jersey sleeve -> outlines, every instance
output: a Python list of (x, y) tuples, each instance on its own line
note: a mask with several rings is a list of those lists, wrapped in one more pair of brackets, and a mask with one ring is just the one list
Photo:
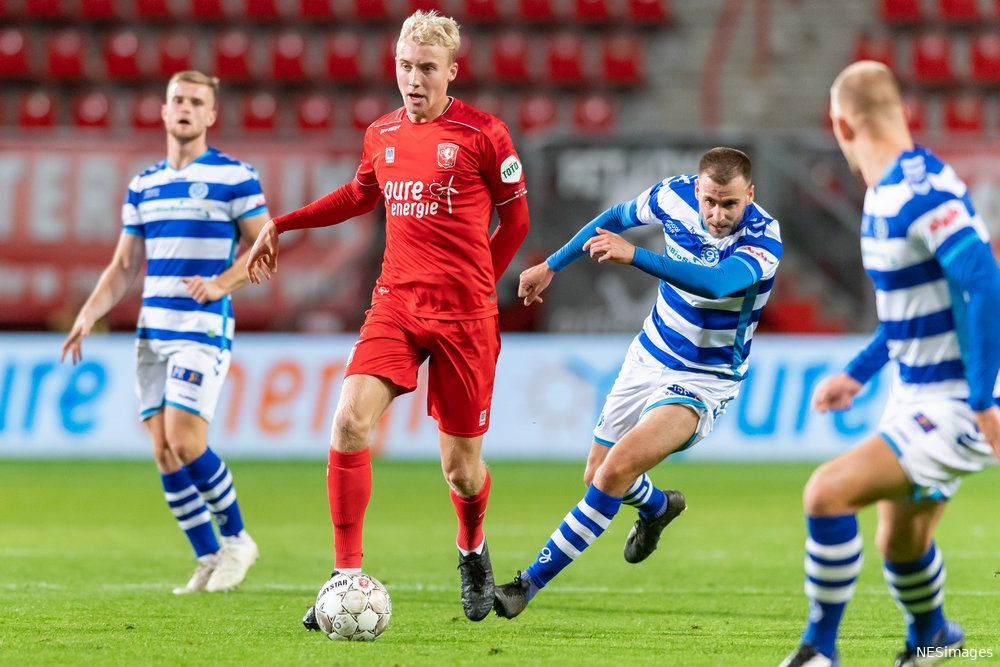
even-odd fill
[(744, 233), (737, 242), (732, 256), (746, 263), (756, 276), (759, 281), (773, 278), (783, 253), (783, 249), (777, 220), (762, 220), (749, 222)]
[(244, 164), (244, 168), (246, 179), (234, 186), (230, 203), (230, 216), (232, 220), (236, 221), (263, 213), (267, 213), (267, 205), (257, 171), (252, 166)]
[(371, 127), (366, 132), (364, 137), (361, 161), (356, 172), (355, 177), (359, 184), (365, 187), (378, 187), (378, 181), (376, 176), (372, 159), (371, 134)]
[(516, 152), (507, 126), (499, 120), (484, 129), (485, 140), (482, 144), (481, 153), (481, 173), (490, 191), (495, 207), (501, 206), (513, 200), (526, 195), (526, 188), (523, 169), (520, 159)]
[(967, 196), (950, 198), (915, 219), (908, 229), (908, 236), (917, 238), (933, 254), (940, 264), (947, 265), (966, 248), (976, 243), (988, 243), (989, 235), (982, 223), (976, 215), (970, 201)]
[(642, 192), (633, 200), (627, 204), (630, 214), (631, 221), (636, 226), (651, 224), (662, 224), (661, 220), (656, 216), (655, 210), (658, 206), (656, 199), (660, 190), (669, 182), (665, 180), (651, 186)]
[(140, 179), (137, 175), (130, 183), (127, 190), (123, 201), (121, 215), (123, 228), (123, 232), (142, 237), (144, 237), (144, 230), (138, 207), (141, 201), (140, 183)]

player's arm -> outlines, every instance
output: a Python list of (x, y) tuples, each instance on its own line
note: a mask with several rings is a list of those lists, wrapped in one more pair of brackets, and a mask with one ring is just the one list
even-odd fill
[(377, 184), (363, 185), (357, 178), (321, 198), (303, 207), (270, 220), (262, 228), (246, 257), (245, 268), (248, 280), (255, 284), (277, 272), (278, 235), (289, 230), (325, 227), (335, 225), (373, 210), (381, 197), (381, 191)]
[(817, 386), (813, 394), (813, 406), (820, 412), (824, 413), (830, 410), (842, 411), (850, 408), (854, 399), (861, 391), (866, 383), (880, 371), (889, 360), (886, 331), (884, 325), (880, 325), (868, 345), (848, 363), (844, 371), (824, 379)]
[(600, 214), (583, 227), (563, 246), (548, 257), (546, 261), (527, 269), (520, 274), (518, 296), (524, 299), (524, 304), (529, 305), (535, 301), (541, 302), (540, 293), (546, 289), (556, 274), (581, 257), (586, 256), (585, 244), (598, 234), (598, 228), (618, 232), (641, 224), (636, 217), (635, 201), (612, 206)]
[[(198, 276), (182, 279), (192, 297), (200, 303), (206, 303), (216, 301), (244, 286), (248, 281), (245, 265), (251, 251), (247, 250), (235, 260), (227, 270), (213, 278), (205, 278)], [(243, 238), (256, 239), (270, 217), (265, 207), (263, 211), (241, 218), (237, 221)]]
[(490, 239), (490, 249), (495, 281), (500, 279), (509, 266), (518, 249), (526, 238), (530, 225), (530, 219), (526, 197), (520, 196), (497, 206), (499, 222)]
[(79, 312), (71, 330), (64, 342), (61, 351), (61, 360), (65, 359), (67, 352), (71, 353), (72, 363), (77, 363), (82, 357), (82, 340), (90, 333), (94, 323), (110, 311), (122, 298), (141, 271), (145, 261), (145, 249), (143, 236), (132, 233), (127, 228), (120, 236), (112, 259), (102, 273), (97, 284)]

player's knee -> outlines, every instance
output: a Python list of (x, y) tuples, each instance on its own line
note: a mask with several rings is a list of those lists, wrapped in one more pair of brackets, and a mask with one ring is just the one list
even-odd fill
[(332, 448), (338, 451), (354, 451), (362, 449), (366, 446), (371, 428), (371, 421), (359, 414), (355, 409), (341, 407), (336, 412), (332, 431)]
[(482, 480), (477, 478), (473, 471), (468, 471), (464, 469), (453, 469), (451, 470), (443, 469), (444, 476), (450, 487), (461, 496), (466, 498), (474, 496), (478, 493), (482, 485)]
[(597, 469), (592, 477), (591, 482), (607, 493), (614, 494), (618, 491), (627, 489), (641, 472), (636, 473), (626, 462), (619, 461), (613, 458), (608, 458)]
[(825, 466), (821, 466), (812, 474), (803, 491), (803, 506), (806, 513), (813, 516), (822, 516), (843, 513), (848, 511), (844, 504), (844, 491), (841, 485)]
[(594, 478), (595, 474), (595, 470), (589, 467), (584, 471), (583, 478), (583, 484), (588, 487), (593, 483)]

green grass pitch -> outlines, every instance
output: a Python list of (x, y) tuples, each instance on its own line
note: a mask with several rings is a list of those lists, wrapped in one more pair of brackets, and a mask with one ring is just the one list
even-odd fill
[[(563, 664), (774, 665), (796, 646), (807, 607), (802, 593), (803, 525), (799, 496), (813, 465), (667, 464), (654, 471), (654, 481), (686, 491), (690, 509), (666, 531), (659, 551), (641, 565), (626, 565), (620, 552), (635, 511), (625, 507), (608, 532), (512, 622), (492, 616), (478, 625), (464, 620), (458, 598), (453, 511), (436, 463), (378, 462), (366, 529), (366, 571), (389, 586), (395, 611), (388, 632), (374, 644), (333, 642), (301, 628), (299, 618), (331, 568), (331, 536), (326, 504), (323, 462), (232, 462), (247, 525), (263, 554), (245, 583), (234, 593), (177, 598), (169, 590), (186, 579), (193, 564), (185, 541), (165, 508), (153, 465), (141, 462), (0, 462), (0, 664), (267, 664), (478, 665)], [(997, 505), (1000, 470), (968, 479), (946, 514), (937, 535), (948, 566), (946, 611), (965, 626), (969, 647), (989, 650), (1000, 660), (1000, 526)], [(497, 580), (503, 583), (527, 565), (582, 491), (580, 463), (496, 463), (487, 529)], [(844, 665), (889, 665), (902, 642), (902, 618), (886, 592), (873, 542), (874, 514), (862, 514), (867, 557), (855, 597), (846, 614), (840, 645)]]

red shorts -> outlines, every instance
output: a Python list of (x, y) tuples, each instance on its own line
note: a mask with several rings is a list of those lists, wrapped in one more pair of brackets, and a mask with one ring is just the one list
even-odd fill
[(429, 357), (427, 413), (437, 420), (441, 432), (460, 437), (476, 437), (488, 431), (496, 363), (501, 348), (497, 315), (471, 320), (442, 320), (418, 317), (383, 304), (375, 304), (367, 313), (357, 341), (349, 356), (345, 375), (363, 374), (384, 378), (398, 386), (402, 394), (416, 389), (418, 368)]

